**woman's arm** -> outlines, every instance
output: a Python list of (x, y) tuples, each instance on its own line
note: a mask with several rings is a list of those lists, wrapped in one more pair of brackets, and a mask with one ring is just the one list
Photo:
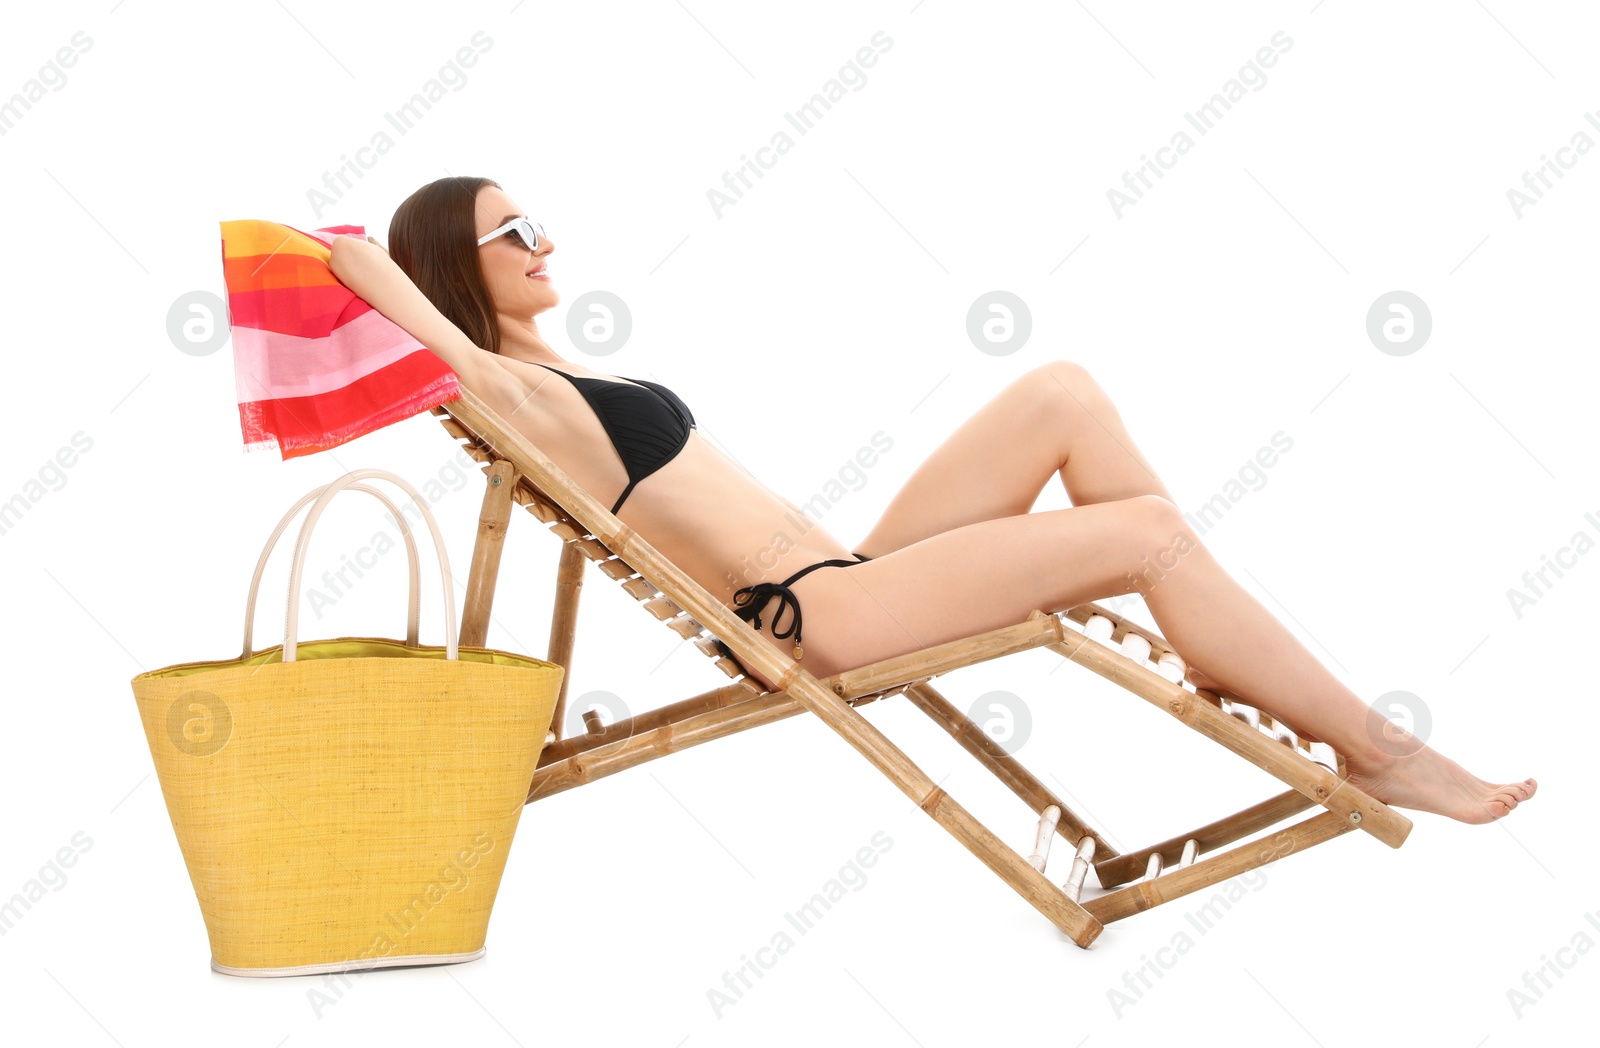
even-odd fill
[(500, 412), (522, 401), (527, 391), (518, 392), (519, 382), (491, 353), (473, 344), (467, 335), (437, 309), (380, 246), (351, 235), (336, 236), (331, 245), (330, 269), (338, 280), (385, 317), (400, 327), (452, 368), (463, 385)]

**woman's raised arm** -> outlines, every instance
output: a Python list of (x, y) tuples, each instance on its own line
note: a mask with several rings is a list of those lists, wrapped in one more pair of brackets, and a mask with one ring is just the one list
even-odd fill
[(447, 364), (457, 375), (462, 384), (499, 411), (505, 412), (525, 398), (526, 390), (520, 390), (521, 383), (491, 353), (473, 344), (464, 332), (438, 310), (381, 247), (353, 235), (339, 235), (331, 243), (330, 269), (338, 280), (385, 317), (400, 327)]

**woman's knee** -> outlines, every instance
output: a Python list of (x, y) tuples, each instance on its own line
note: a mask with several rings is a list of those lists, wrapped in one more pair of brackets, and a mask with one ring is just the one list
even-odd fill
[(1038, 366), (1026, 373), (1020, 380), (1034, 396), (1036, 402), (1049, 418), (1066, 423), (1084, 417), (1084, 413), (1094, 417), (1116, 410), (1109, 397), (1083, 364), (1067, 359), (1057, 359)]
[(1199, 539), (1179, 507), (1162, 495), (1142, 494), (1119, 502), (1127, 506), (1128, 520), (1128, 534), (1134, 544), (1134, 553), (1139, 565), (1130, 577), (1140, 589), (1177, 566), (1180, 559), (1200, 545)]
[(1197, 539), (1182, 510), (1169, 499), (1161, 495), (1145, 493), (1118, 500), (1115, 504), (1127, 514), (1127, 526), (1142, 543), (1156, 542), (1171, 543), (1181, 536)]
[(1059, 358), (1036, 366), (1025, 373), (1019, 380), (1030, 388), (1051, 395), (1059, 395), (1062, 391), (1077, 392), (1087, 389), (1095, 383), (1085, 366), (1069, 359)]

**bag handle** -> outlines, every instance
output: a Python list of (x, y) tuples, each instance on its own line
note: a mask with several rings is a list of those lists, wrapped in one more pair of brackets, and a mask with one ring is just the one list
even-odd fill
[[(354, 484), (351, 489), (370, 493), (382, 502), (399, 524), (407, 550), (409, 571), (409, 601), (406, 645), (417, 647), (420, 603), (420, 576), (417, 546), (409, 524), (399, 509), (382, 490), (363, 484)], [(270, 536), (257, 563), (248, 593), (241, 660), (250, 658), (253, 654), (253, 620), (258, 601), (258, 590), (271, 553), (290, 522), (304, 506), (321, 494), (325, 486), (319, 486), (301, 498), (282, 518)]]
[(299, 595), (306, 551), (310, 536), (322, 512), (337, 493), (363, 479), (376, 478), (390, 481), (411, 496), (428, 526), (439, 562), (443, 592), (446, 636), (446, 659), (458, 659), (458, 641), (453, 589), (447, 554), (438, 525), (420, 493), (400, 476), (385, 470), (372, 468), (353, 471), (323, 487), (309, 511), (298, 535), (289, 585), (282, 662), (293, 662), (296, 655)]

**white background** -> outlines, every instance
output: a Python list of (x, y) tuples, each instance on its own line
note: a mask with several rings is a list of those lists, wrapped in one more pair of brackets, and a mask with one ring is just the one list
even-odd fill
[[(17, 90), (81, 29), (94, 41), (66, 77), (2, 136), (7, 398), (0, 500), (18, 494), (80, 429), (94, 446), (0, 540), (7, 670), (0, 897), (10, 897), (79, 830), (94, 841), (67, 878), (0, 938), (0, 1018), (12, 1043), (244, 1045), (480, 1043), (960, 1045), (1032, 1035), (1038, 1044), (1148, 1044), (1225, 1030), (1249, 1044), (1554, 1044), (1591, 1038), (1600, 954), (1559, 953), (1572, 967), (1519, 1016), (1506, 992), (1595, 926), (1592, 820), (1593, 626), (1600, 557), (1588, 553), (1519, 617), (1506, 592), (1600, 518), (1593, 464), (1593, 239), (1600, 160), (1586, 154), (1520, 218), (1506, 193), (1581, 130), (1600, 99), (1584, 5), (1322, 3), (1199, 5), (872, 3), (754, 5), (698, 0), (575, 5), (168, 4), (109, 0), (9, 10), (0, 40), (0, 97)], [(464, 577), (481, 490), (427, 414), (307, 459), (242, 453), (229, 348), (193, 357), (168, 339), (166, 311), (182, 294), (222, 291), (219, 220), (365, 224), (384, 241), (392, 209), (418, 186), (449, 173), (495, 177), (558, 243), (551, 270), (565, 301), (605, 288), (630, 304), (635, 331), (621, 352), (599, 359), (568, 342), (564, 303), (540, 329), (569, 360), (666, 382), (689, 401), (707, 435), (785, 497), (804, 503), (881, 429), (894, 446), (821, 523), (846, 544), (861, 539), (905, 477), (955, 426), (1021, 372), (1058, 357), (1088, 366), (1184, 509), (1197, 510), (1282, 429), (1294, 446), (1204, 539), (1222, 562), (1364, 699), (1407, 690), (1432, 714), (1431, 743), (1482, 776), (1541, 779), (1541, 794), (1500, 825), (1468, 827), (1424, 814), (1398, 852), (1359, 832), (1269, 867), (1208, 933), (1187, 922), (1201, 894), (1115, 924), (1079, 951), (816, 720), (796, 717), (540, 802), (524, 812), (481, 963), (349, 979), (238, 980), (210, 972), (205, 934), (127, 683), (139, 671), (236, 653), (248, 576), (270, 528), (297, 496), (352, 469), (378, 466), (448, 490), (433, 506)], [(1039, 651), (943, 678), (960, 706), (995, 688), (1020, 696), (1034, 721), (1020, 755), (1128, 849), (1183, 831), (1277, 792), (1277, 783), (1079, 667)], [(722, 675), (591, 570), (571, 678), (573, 699), (609, 691), (635, 712), (718, 685)], [(901, 699), (863, 709), (965, 805), (1026, 851), (1031, 816)], [(522, 516), (508, 540), (490, 645), (543, 656), (558, 541)], [(706, 996), (880, 830), (894, 841), (867, 879), (720, 1017)], [(736, 205), (716, 215), (706, 195), (881, 30), (893, 47)], [(320, 215), (306, 196), (481, 29), (494, 43), (466, 78)], [(301, 613), (309, 637), (402, 632), (404, 573), (393, 558), (330, 611)], [(1397, 288), (1428, 303), (1433, 333), (1415, 354), (1381, 353), (1365, 333), (1368, 307)], [(968, 307), (995, 288), (1027, 302), (1033, 330), (1015, 353), (981, 353), (965, 334)], [(1281, 30), (1293, 45), (1207, 135), (1184, 122)], [(380, 523), (376, 503), (350, 498), (318, 533), (308, 577), (336, 565)], [(1106, 192), (1181, 129), (1195, 147), (1118, 218)], [(1115, 1009), (1107, 993), (1186, 929), (1195, 942), (1134, 1005)], [(280, 631), (288, 555), (269, 566), (257, 643)], [(438, 591), (426, 589), (423, 640), (443, 637)], [(1054, 483), (1035, 508), (1070, 505)]]

